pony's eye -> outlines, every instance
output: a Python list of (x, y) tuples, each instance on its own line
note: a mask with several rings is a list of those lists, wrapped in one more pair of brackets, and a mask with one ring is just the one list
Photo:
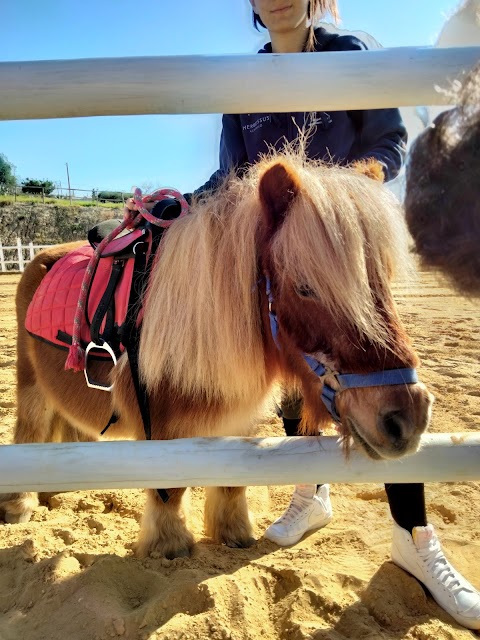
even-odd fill
[(305, 298), (316, 298), (315, 294), (309, 286), (305, 284), (302, 285), (298, 287), (297, 288), (297, 293), (300, 297)]

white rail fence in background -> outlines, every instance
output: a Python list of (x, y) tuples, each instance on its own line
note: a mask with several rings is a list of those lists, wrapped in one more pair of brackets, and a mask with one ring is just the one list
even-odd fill
[(0, 240), (0, 272), (23, 272), (27, 263), (31, 261), (39, 251), (52, 245), (35, 245), (31, 242), (26, 245), (23, 245), (21, 239), (17, 237), (16, 244), (12, 246), (5, 246)]
[[(454, 81), (463, 77), (480, 59), (480, 47), (437, 49), (426, 47), (354, 52), (241, 56), (186, 56), (0, 63), (0, 120), (8, 120), (140, 114), (284, 112), (364, 109), (443, 104), (454, 104), (455, 96), (450, 90)], [(423, 449), (414, 456), (394, 462), (374, 462), (355, 452), (346, 463), (334, 438), (287, 438), (253, 439), (233, 438), (185, 439), (167, 442), (131, 442), (13, 445), (0, 446), (0, 491), (124, 488), (142, 487), (231, 486), (325, 482), (410, 482), (480, 480), (480, 433), (423, 436)], [(17, 263), (20, 271), (41, 246), (17, 244)], [(5, 258), (2, 247), (2, 272), (11, 261)]]
[[(28, 192), (23, 192), (23, 187), (21, 184), (7, 190), (2, 195), (4, 200), (11, 199), (12, 203), (21, 202), (42, 202), (42, 204), (57, 204), (59, 200), (69, 200), (71, 205), (85, 202), (90, 203), (95, 203), (99, 206), (105, 203), (117, 204), (119, 208), (124, 205), (127, 198), (131, 197), (130, 193), (120, 191), (113, 189), (84, 189), (72, 187), (58, 186), (51, 192), (46, 195), (44, 187), (28, 186)], [(102, 194), (116, 194), (116, 197), (107, 198)]]

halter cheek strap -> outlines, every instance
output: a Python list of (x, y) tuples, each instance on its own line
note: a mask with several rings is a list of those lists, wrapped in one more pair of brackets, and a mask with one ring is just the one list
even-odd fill
[[(341, 419), (336, 409), (335, 403), (336, 395), (347, 389), (410, 384), (418, 383), (418, 378), (416, 370), (412, 368), (403, 368), (373, 372), (365, 374), (354, 374), (350, 373), (344, 374), (328, 369), (318, 360), (311, 355), (303, 353), (303, 358), (314, 373), (321, 379), (333, 374), (340, 387), (335, 389), (322, 380), (323, 386), (321, 397), (332, 418), (337, 424), (341, 424)], [(278, 338), (279, 325), (276, 313), (272, 310), (273, 298), (271, 288), (270, 279), (266, 276), (266, 292), (269, 303), (269, 313), (271, 333), (278, 350), (282, 350)]]

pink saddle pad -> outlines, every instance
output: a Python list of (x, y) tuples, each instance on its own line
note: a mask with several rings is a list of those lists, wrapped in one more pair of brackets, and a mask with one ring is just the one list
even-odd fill
[[(72, 251), (56, 262), (41, 282), (28, 308), (25, 325), (28, 332), (35, 337), (63, 349), (68, 349), (73, 332), (75, 314), (85, 272), (93, 252), (91, 245), (84, 245)], [(109, 282), (115, 255), (100, 258), (92, 283), (88, 297), (88, 302), (81, 326), (81, 339), (85, 346), (91, 342), (90, 324)], [(114, 293), (114, 324), (120, 327), (126, 318), (132, 280), (134, 261), (131, 259), (126, 261)], [(96, 356), (109, 357), (104, 351), (97, 351)], [(106, 323), (103, 319), (101, 331)]]

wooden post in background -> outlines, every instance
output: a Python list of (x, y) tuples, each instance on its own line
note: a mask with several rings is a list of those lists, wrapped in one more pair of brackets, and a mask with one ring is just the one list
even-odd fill
[(70, 205), (72, 205), (72, 197), (71, 193), (70, 180), (68, 163), (66, 163), (67, 178), (68, 182), (68, 187), (69, 195)]

